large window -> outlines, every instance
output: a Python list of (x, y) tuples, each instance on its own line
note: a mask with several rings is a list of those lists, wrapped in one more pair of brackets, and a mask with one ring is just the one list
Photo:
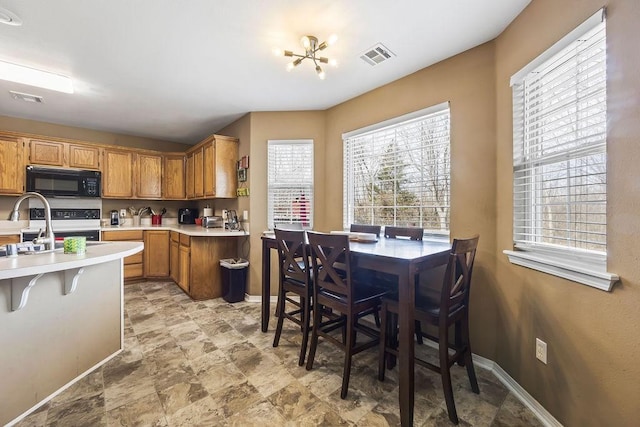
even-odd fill
[(448, 102), (344, 135), (344, 203), (343, 224), (346, 229), (351, 223), (422, 227), (429, 233), (446, 235), (449, 231), (450, 205), (450, 118)]
[(601, 269), (605, 270), (606, 250), (606, 30), (603, 10), (596, 14), (512, 77), (514, 130), (514, 212), (513, 229), (516, 248), (571, 264), (578, 260), (601, 263)]
[(268, 144), (268, 225), (270, 229), (279, 224), (297, 224), (305, 228), (313, 226), (313, 178), (314, 174), (313, 147), (313, 140), (270, 140)]

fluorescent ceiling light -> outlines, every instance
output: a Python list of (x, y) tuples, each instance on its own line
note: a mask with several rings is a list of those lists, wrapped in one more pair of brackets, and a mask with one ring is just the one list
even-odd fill
[(6, 62), (0, 61), (0, 79), (56, 91), (67, 93), (74, 93), (73, 86), (71, 79), (65, 76), (44, 71), (19, 65)]

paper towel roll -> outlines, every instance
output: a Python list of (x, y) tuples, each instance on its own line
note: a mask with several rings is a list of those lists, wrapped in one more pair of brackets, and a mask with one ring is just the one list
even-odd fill
[(211, 208), (204, 208), (203, 211), (203, 216), (213, 216), (213, 209)]

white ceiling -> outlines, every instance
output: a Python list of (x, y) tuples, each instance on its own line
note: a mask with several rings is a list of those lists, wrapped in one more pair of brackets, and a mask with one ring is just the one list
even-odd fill
[[(0, 114), (61, 124), (193, 144), (250, 111), (323, 110), (495, 38), (526, 6), (531, 0), (315, 0), (90, 0), (0, 0), (0, 6), (18, 15), (24, 21), (21, 27), (0, 25), (0, 59), (69, 76), (74, 80), (75, 93), (68, 94), (0, 81)], [(292, 71), (286, 72), (287, 58), (273, 56), (275, 46), (302, 54), (299, 40), (304, 34), (315, 35), (323, 42), (332, 34), (339, 36), (337, 43), (323, 51), (323, 55), (338, 60), (338, 68), (325, 66), (327, 78), (321, 82), (308, 60)], [(361, 54), (377, 43), (382, 43), (398, 56), (374, 67), (360, 59)], [(12, 90), (44, 96), (44, 104), (37, 104), (14, 100), (7, 91)]]

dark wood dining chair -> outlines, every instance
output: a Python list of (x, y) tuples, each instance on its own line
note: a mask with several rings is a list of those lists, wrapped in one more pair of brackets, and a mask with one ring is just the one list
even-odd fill
[(411, 240), (423, 240), (424, 230), (418, 227), (405, 227), (385, 226), (384, 235), (386, 238), (390, 238), (407, 237)]
[(375, 236), (380, 238), (381, 226), (377, 225), (352, 224), (351, 224), (350, 227), (350, 231), (352, 232), (365, 233), (369, 233), (377, 235)]
[[(278, 320), (273, 344), (273, 348), (278, 346), (282, 331), (284, 318), (289, 320), (300, 326), (303, 334), (298, 363), (301, 367), (304, 363), (310, 331), (312, 288), (311, 273), (308, 249), (305, 240), (305, 231), (300, 231), (275, 229), (275, 236), (278, 246), (279, 274), (279, 283), (276, 314)], [(299, 300), (293, 299), (289, 294), (296, 294)], [(294, 307), (290, 310), (286, 309), (288, 304)]]
[[(319, 337), (333, 344), (345, 353), (341, 394), (342, 400), (347, 396), (352, 357), (356, 354), (378, 345), (380, 332), (358, 321), (363, 314), (379, 308), (382, 297), (388, 293), (385, 289), (377, 288), (369, 284), (357, 283), (352, 276), (352, 262), (349, 247), (349, 240), (347, 235), (316, 233), (308, 232), (308, 238), (311, 249), (314, 282), (313, 291), (313, 323), (310, 346), (306, 369), (312, 370)], [(342, 339), (338, 339), (330, 332), (345, 327)], [(359, 332), (369, 338), (358, 343), (356, 338)], [(333, 313), (334, 317), (324, 317), (327, 312)], [(335, 313), (341, 313), (339, 317), (335, 317)], [(338, 263), (340, 268), (335, 268)]]
[[(479, 389), (473, 364), (469, 332), (469, 296), (473, 266), (479, 238), (477, 235), (468, 239), (454, 239), (445, 272), (439, 301), (417, 294), (415, 304), (415, 319), (426, 325), (437, 327), (437, 336), (421, 332), (424, 337), (436, 342), (438, 346), (439, 366), (416, 357), (415, 363), (440, 373), (449, 417), (453, 423), (459, 424), (452, 390), (450, 367), (456, 363), (466, 367), (472, 391), (479, 394)], [(399, 308), (398, 302), (384, 297), (382, 304), (381, 315), (382, 325), (379, 352), (379, 380), (384, 381), (385, 369), (388, 355), (397, 356), (396, 339), (397, 330), (389, 315), (397, 316)], [(455, 327), (456, 332), (454, 343), (449, 341), (449, 328)]]

